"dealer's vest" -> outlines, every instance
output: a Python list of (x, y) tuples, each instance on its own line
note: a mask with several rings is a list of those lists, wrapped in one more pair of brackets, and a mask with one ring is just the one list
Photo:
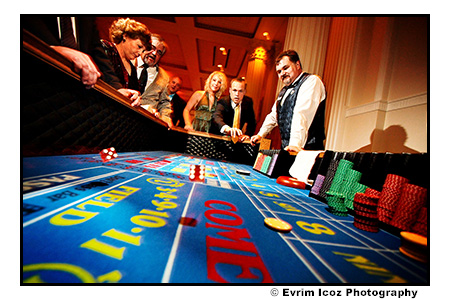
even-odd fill
[[(280, 91), (277, 101), (277, 120), (280, 132), (282, 147), (283, 150), (289, 144), (292, 122), (294, 109), (296, 102), (298, 93), (301, 86), (311, 74), (303, 73), (298, 81), (293, 84), (290, 88), (292, 88), (281, 107), (281, 102), (284, 94), (288, 88), (287, 87)], [(325, 105), (325, 98), (319, 105), (317, 109), (313, 120), (308, 131), (308, 138), (303, 148), (306, 150), (323, 150), (324, 148), (323, 142), (325, 138), (324, 127)]]

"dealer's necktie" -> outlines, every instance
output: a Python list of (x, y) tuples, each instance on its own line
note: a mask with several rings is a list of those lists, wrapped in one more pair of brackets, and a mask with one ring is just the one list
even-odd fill
[(78, 49), (77, 44), (74, 36), (72, 23), (71, 18), (72, 17), (60, 17), (61, 37), (61, 45), (67, 47), (75, 49)]
[[(234, 109), (234, 115), (233, 124), (233, 128), (240, 128), (240, 113), (241, 109), (240, 105), (237, 105)], [(233, 143), (236, 143), (239, 139), (239, 137), (237, 136), (233, 137), (232, 138)]]

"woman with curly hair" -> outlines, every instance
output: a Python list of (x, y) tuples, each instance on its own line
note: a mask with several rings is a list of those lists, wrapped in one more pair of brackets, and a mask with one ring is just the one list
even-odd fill
[(151, 34), (147, 27), (143, 24), (134, 20), (127, 18), (125, 19), (121, 18), (113, 22), (109, 30), (110, 38), (111, 41), (101, 40), (103, 48), (110, 59), (115, 71), (121, 82), (124, 88), (133, 90), (139, 94), (139, 85), (135, 66), (130, 62), (137, 58), (147, 47), (151, 47)]
[[(191, 130), (209, 132), (212, 116), (216, 109), (217, 103), (227, 86), (227, 79), (225, 74), (216, 70), (215, 72), (211, 73), (205, 83), (204, 91), (199, 90), (194, 93), (189, 100), (183, 112), (183, 117), (186, 124), (184, 128), (187, 130)], [(195, 117), (191, 123), (191, 110), (195, 110)]]

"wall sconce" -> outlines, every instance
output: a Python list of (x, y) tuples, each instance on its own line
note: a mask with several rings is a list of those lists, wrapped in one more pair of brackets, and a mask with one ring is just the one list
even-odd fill
[(266, 60), (267, 56), (267, 54), (266, 50), (262, 47), (257, 47), (253, 52), (250, 57), (250, 59), (253, 59)]
[(263, 35), (266, 39), (266, 40), (270, 40), (270, 36), (268, 32), (264, 32)]

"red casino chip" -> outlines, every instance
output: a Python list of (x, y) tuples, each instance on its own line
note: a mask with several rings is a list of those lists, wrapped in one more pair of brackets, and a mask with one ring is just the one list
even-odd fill
[(410, 232), (403, 231), (400, 233), (401, 237), (401, 247), (399, 248), (400, 252), (404, 254), (409, 257), (422, 262), (426, 262), (429, 260), (428, 251), (428, 246), (427, 237), (426, 237)]
[(355, 214), (354, 220), (359, 222), (360, 223), (368, 225), (378, 225), (379, 223), (379, 221), (376, 216), (368, 214)]
[(427, 189), (422, 187), (407, 183), (404, 186), (394, 214), (389, 224), (400, 229), (409, 231), (414, 224), (422, 207), (423, 207), (426, 201), (427, 197)]
[(279, 184), (290, 187), (301, 189), (306, 189), (306, 185), (304, 182), (300, 181), (295, 178), (287, 176), (281, 176), (277, 178), (276, 182)]
[(381, 192), (371, 188), (367, 188), (365, 192), (366, 195), (378, 197), (378, 199), (381, 195)]
[(365, 193), (356, 193), (354, 198), (354, 202), (357, 202), (361, 204), (373, 206), (378, 206), (379, 196), (376, 196)]
[(356, 202), (354, 202), (354, 211), (357, 212), (372, 214), (374, 214), (377, 219), (378, 219), (377, 214), (377, 207), (375, 206), (369, 206)]
[(359, 229), (369, 232), (374, 232), (374, 233), (379, 231), (379, 227), (378, 226), (368, 225), (362, 223), (357, 220), (354, 221), (354, 226)]
[(419, 212), (417, 219), (413, 225), (411, 230), (413, 232), (426, 237), (427, 235), (427, 226), (428, 228), (427, 219), (427, 210), (429, 210), (425, 207), (422, 207), (420, 211)]
[(188, 226), (195, 227), (197, 224), (198, 223), (196, 219), (195, 218), (185, 217), (181, 217), (179, 221), (179, 224), (186, 226)]

